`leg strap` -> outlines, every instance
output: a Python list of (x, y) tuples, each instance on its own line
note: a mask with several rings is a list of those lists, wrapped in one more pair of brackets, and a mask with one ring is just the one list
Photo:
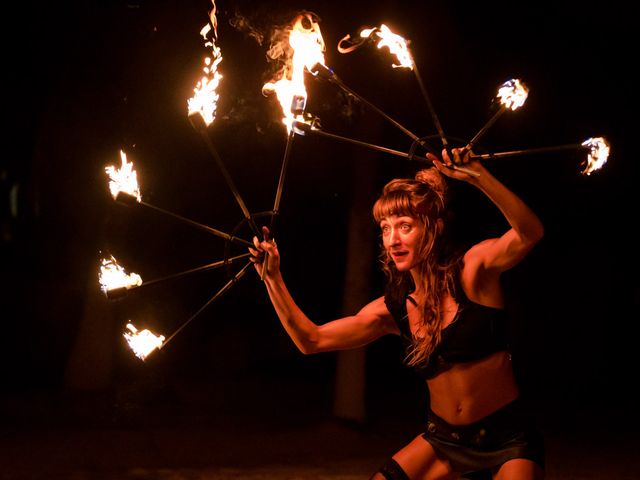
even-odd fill
[(405, 472), (399, 464), (392, 458), (380, 468), (379, 473), (383, 475), (385, 479), (390, 480), (410, 480), (409, 476)]

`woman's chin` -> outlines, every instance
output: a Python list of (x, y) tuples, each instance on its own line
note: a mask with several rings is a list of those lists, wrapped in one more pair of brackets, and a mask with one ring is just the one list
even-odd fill
[(397, 271), (402, 272), (409, 271), (411, 267), (409, 263), (404, 261), (399, 261), (401, 262), (395, 262), (396, 267)]

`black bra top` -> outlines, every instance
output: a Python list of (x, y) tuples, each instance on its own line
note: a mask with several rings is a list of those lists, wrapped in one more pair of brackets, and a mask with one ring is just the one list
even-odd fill
[[(443, 329), (441, 335), (441, 340), (424, 366), (416, 367), (417, 372), (427, 380), (450, 368), (453, 364), (468, 362), (484, 358), (496, 352), (509, 350), (509, 333), (506, 310), (482, 305), (471, 301), (465, 297), (458, 305), (458, 310), (452, 322)], [(403, 343), (408, 354), (413, 344), (413, 336), (410, 329), (406, 304), (406, 300), (401, 299), (394, 301), (388, 293), (385, 297), (385, 303), (388, 309), (393, 316), (400, 330)], [(406, 296), (411, 302), (415, 305), (415, 300), (410, 296)]]

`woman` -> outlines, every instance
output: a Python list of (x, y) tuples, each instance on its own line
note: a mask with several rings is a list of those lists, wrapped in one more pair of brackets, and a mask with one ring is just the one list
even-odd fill
[[(280, 272), (280, 256), (276, 245), (265, 227), (263, 241), (254, 238), (255, 249), (250, 249), (256, 269), (263, 276), (270, 298), (283, 326), (297, 347), (305, 354), (361, 347), (386, 334), (400, 335), (407, 348), (407, 364), (424, 376), (430, 394), (426, 431), (399, 450), (371, 479), (454, 479), (477, 472), (490, 471), (496, 480), (535, 480), (543, 478), (544, 453), (541, 439), (523, 413), (508, 348), (507, 321), (500, 275), (520, 262), (543, 236), (543, 225), (524, 202), (461, 149), (453, 149), (453, 165), (446, 149), (442, 154), (443, 162), (432, 154), (427, 155), (435, 167), (418, 172), (415, 179), (397, 179), (387, 183), (372, 210), (382, 232), (384, 268), (388, 281), (385, 295), (367, 304), (355, 315), (316, 325), (298, 307), (289, 293)], [(444, 231), (446, 181), (444, 176), (464, 181), (477, 187), (500, 209), (511, 227), (499, 237), (483, 240), (458, 256), (447, 254)], [(269, 259), (264, 275), (262, 260), (266, 251)]]

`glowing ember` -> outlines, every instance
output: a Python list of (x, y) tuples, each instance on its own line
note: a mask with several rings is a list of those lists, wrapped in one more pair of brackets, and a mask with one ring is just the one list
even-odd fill
[(388, 47), (391, 54), (396, 56), (398, 63), (391, 65), (395, 68), (408, 68), (413, 70), (414, 64), (412, 57), (408, 49), (406, 40), (402, 37), (393, 33), (384, 23), (378, 28), (363, 29), (360, 33), (361, 37), (368, 38), (372, 35), (376, 35), (380, 39), (377, 44), (377, 48)]
[[(216, 10), (215, 2), (213, 2), (213, 8), (210, 14), (211, 24), (207, 24), (200, 32), (204, 39), (206, 47), (211, 47), (213, 56), (204, 58), (204, 75), (197, 84), (194, 90), (194, 96), (188, 100), (188, 114), (190, 115), (199, 113), (208, 127), (215, 119), (215, 113), (219, 96), (216, 91), (223, 76), (217, 70), (219, 64), (222, 60), (221, 49), (214, 43), (217, 36), (217, 21), (215, 16)], [(208, 39), (208, 34), (213, 30), (213, 35), (212, 40)]]
[(290, 132), (294, 120), (304, 122), (304, 110), (307, 98), (307, 93), (304, 81), (304, 72), (305, 68), (310, 71), (317, 63), (325, 65), (324, 53), (325, 45), (319, 26), (312, 14), (304, 13), (297, 16), (288, 32), (288, 44), (294, 52), (281, 71), (282, 77), (276, 81), (266, 83), (262, 90), (265, 94), (275, 92), (284, 114), (283, 122)]
[(163, 335), (157, 336), (147, 329), (140, 331), (132, 324), (128, 323), (126, 327), (128, 331), (126, 331), (123, 335), (131, 349), (137, 357), (143, 360), (155, 349), (160, 349), (165, 339)]
[(142, 278), (136, 273), (127, 274), (123, 267), (118, 264), (115, 258), (112, 255), (110, 259), (103, 259), (100, 269), (99, 280), (102, 291), (106, 293), (107, 291), (119, 288), (129, 288), (142, 285)]
[(513, 79), (504, 83), (500, 88), (497, 95), (504, 107), (515, 110), (525, 104), (528, 94), (528, 88), (517, 79)]
[(121, 168), (117, 169), (113, 166), (109, 166), (105, 168), (106, 173), (109, 175), (110, 179), (109, 185), (110, 191), (114, 199), (117, 197), (119, 192), (124, 192), (136, 198), (139, 203), (141, 201), (141, 197), (137, 181), (137, 176), (132, 163), (127, 162), (126, 154), (122, 151), (120, 151), (121, 161)]
[(600, 169), (607, 161), (610, 151), (610, 146), (603, 137), (595, 137), (585, 140), (582, 145), (590, 148), (585, 168), (582, 172), (584, 174), (589, 175), (594, 171)]

